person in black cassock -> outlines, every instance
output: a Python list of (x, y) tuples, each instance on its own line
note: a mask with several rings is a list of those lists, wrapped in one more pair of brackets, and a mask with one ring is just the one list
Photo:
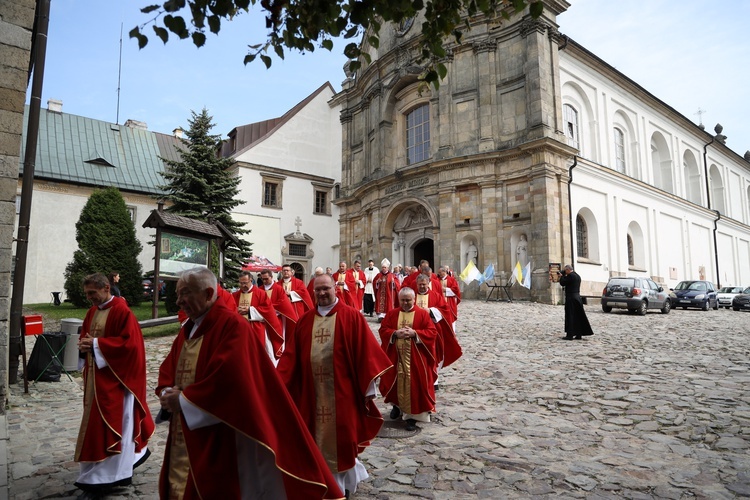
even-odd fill
[(581, 278), (573, 269), (571, 265), (565, 265), (561, 276), (559, 280), (560, 285), (565, 288), (565, 320), (564, 327), (566, 336), (561, 339), (568, 340), (582, 340), (583, 336), (594, 335), (584, 310), (583, 303), (580, 294), (580, 288)]

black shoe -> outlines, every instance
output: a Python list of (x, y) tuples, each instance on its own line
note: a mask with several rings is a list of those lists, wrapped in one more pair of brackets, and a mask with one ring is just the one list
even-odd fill
[(436, 391), (436, 393), (439, 389), (439, 384), (435, 383), (437, 384), (434, 384), (434, 391)]
[(407, 431), (415, 431), (417, 430), (416, 421), (415, 419), (407, 419), (407, 423), (405, 429)]
[(560, 337), (561, 340), (572, 340), (575, 338), (571, 336), (566, 336), (564, 337)]
[(390, 416), (391, 420), (394, 420), (400, 417), (401, 415), (401, 411), (397, 406), (393, 406), (392, 411), (391, 409)]
[(586, 339), (581, 336), (577, 336), (576, 335), (575, 340), (588, 340)]

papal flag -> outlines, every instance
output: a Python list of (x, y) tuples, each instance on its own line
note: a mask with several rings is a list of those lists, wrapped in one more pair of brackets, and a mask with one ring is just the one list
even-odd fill
[(459, 278), (466, 284), (468, 284), (475, 280), (479, 279), (481, 273), (474, 263), (473, 260), (469, 260), (469, 262), (463, 271), (460, 273)]
[(524, 276), (523, 275), (523, 269), (520, 263), (520, 261), (517, 261), (513, 272), (515, 279), (516, 283), (522, 284)]
[(520, 283), (529, 290), (531, 287), (531, 264), (530, 262), (524, 267), (523, 272), (523, 279)]

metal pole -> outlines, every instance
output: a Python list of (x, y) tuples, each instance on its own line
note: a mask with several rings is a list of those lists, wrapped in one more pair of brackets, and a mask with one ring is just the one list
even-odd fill
[(16, 246), (16, 255), (10, 314), (8, 382), (12, 384), (17, 382), (19, 358), (22, 348), (21, 321), (24, 291), (32, 194), (39, 127), (39, 121), (45, 62), (51, 0), (37, 0), (36, 37), (32, 57), (34, 64), (31, 96), (30, 101), (25, 150), (20, 208)]

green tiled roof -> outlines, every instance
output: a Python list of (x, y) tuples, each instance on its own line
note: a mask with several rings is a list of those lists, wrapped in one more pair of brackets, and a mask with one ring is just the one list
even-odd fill
[[(172, 159), (175, 153), (168, 150), (171, 142), (164, 137), (174, 140), (172, 144), (178, 144), (178, 139), (160, 134), (157, 142), (157, 133), (79, 116), (42, 109), (40, 113), (39, 135), (35, 167), (35, 178), (53, 180), (95, 186), (113, 186), (123, 190), (158, 195), (160, 191), (157, 186), (166, 183), (160, 173), (164, 171), (164, 165), (159, 156)], [(29, 106), (25, 110), (20, 170), (22, 174)]]

